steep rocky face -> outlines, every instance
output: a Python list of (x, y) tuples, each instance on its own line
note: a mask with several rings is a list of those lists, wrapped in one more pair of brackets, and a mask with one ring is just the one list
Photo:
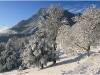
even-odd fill
[(66, 10), (64, 10), (64, 14), (66, 17), (68, 21), (70, 26), (72, 26), (74, 24), (76, 23), (71, 19), (76, 15)]

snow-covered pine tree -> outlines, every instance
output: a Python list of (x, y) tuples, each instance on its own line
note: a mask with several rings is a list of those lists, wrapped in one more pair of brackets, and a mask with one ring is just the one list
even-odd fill
[(0, 44), (0, 55), (1, 53), (1, 52), (5, 50), (6, 49), (5, 45), (7, 45), (3, 42), (1, 43)]
[[(3, 51), (0, 53), (0, 72), (2, 72), (18, 67), (21, 63), (20, 52), (19, 52), (21, 45), (21, 39), (20, 41), (17, 37), (13, 36), (15, 37), (11, 37), (6, 44), (2, 46)], [(0, 49), (1, 49), (1, 48), (0, 47)]]
[(22, 60), (22, 65), (18, 68), (21, 69), (22, 69), (34, 67), (39, 67), (43, 68), (45, 64), (46, 66), (47, 64), (47, 62), (52, 61), (57, 62), (55, 61), (56, 59), (55, 50), (53, 49), (56, 49), (54, 41), (49, 37), (48, 36), (46, 32), (46, 29), (42, 29), (40, 30), (35, 34), (34, 39), (29, 40), (29, 44), (26, 45), (26, 49), (24, 50)]

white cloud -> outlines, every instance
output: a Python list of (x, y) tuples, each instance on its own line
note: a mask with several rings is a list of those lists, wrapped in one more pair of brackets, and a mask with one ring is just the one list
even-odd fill
[(5, 26), (1, 27), (0, 28), (0, 32), (4, 32), (3, 31), (9, 28)]

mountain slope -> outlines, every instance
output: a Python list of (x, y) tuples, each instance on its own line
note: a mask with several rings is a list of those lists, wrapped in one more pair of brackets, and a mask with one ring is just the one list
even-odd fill
[(71, 27), (75, 22), (73, 22), (72, 18), (76, 15), (74, 14), (73, 14), (70, 12), (66, 10), (64, 10), (64, 14), (68, 20)]
[[(19, 23), (12, 27), (13, 28), (7, 29), (10, 31), (14, 31), (10, 33), (9, 31), (9, 36), (7, 32), (7, 36), (5, 33), (0, 33), (0, 42), (7, 42), (10, 37), (14, 35), (16, 35), (18, 38), (21, 34), (21, 37), (28, 36), (26, 35), (30, 36), (27, 34), (33, 34), (31, 35), (35, 34), (35, 32), (39, 30), (39, 23), (41, 20), (40, 16), (41, 17), (45, 17), (45, 19), (47, 19), (46, 16), (48, 16), (48, 12), (47, 14), (48, 11), (46, 11), (50, 8), (41, 8), (35, 13), (37, 14), (32, 15), (29, 19), (20, 21)], [(69, 23), (70, 27), (71, 26), (76, 22), (72, 22), (74, 21), (72, 19), (70, 19), (76, 15), (66, 10), (62, 10), (65, 11), (63, 13)], [(12, 33), (15, 32), (17, 33)], [(7, 37), (4, 37), (5, 36)]]
[[(35, 27), (38, 27), (38, 24), (40, 16), (44, 15), (42, 14), (47, 14), (47, 8), (40, 8), (37, 12), (36, 14), (35, 14), (27, 20), (23, 20), (18, 23), (18, 24), (11, 28), (11, 30), (14, 30), (18, 32), (19, 33), (27, 33), (32, 29)], [(64, 10), (64, 14), (70, 24), (71, 25), (75, 24), (74, 23), (71, 18), (75, 16), (75, 14), (73, 14), (66, 10)]]
[(23, 20), (18, 23), (18, 24), (11, 28), (11, 30), (14, 30), (18, 32), (19, 33), (27, 33), (33, 28), (38, 26), (38, 20), (39, 18), (43, 13), (46, 14), (46, 10), (48, 9), (45, 8), (40, 8), (37, 12), (36, 14), (35, 14), (27, 20)]

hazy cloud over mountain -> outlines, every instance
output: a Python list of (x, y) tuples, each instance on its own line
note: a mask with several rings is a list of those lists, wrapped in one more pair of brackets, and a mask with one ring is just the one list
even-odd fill
[(4, 29), (5, 30), (9, 28), (6, 26), (0, 26), (0, 31), (1, 33)]

